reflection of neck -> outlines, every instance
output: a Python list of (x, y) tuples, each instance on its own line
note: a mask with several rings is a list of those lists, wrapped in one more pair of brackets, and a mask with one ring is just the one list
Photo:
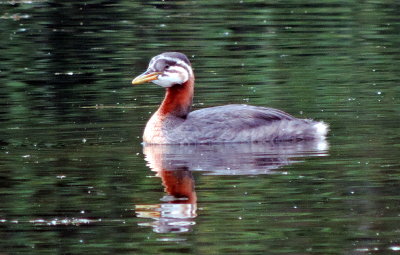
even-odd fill
[(162, 170), (160, 173), (165, 190), (167, 193), (177, 199), (170, 202), (170, 203), (185, 204), (195, 204), (197, 201), (197, 197), (195, 192), (194, 183), (194, 179), (190, 170), (176, 170), (170, 171), (166, 170)]
[(185, 118), (190, 111), (193, 99), (194, 87), (194, 78), (195, 77), (191, 76), (188, 81), (182, 84), (175, 85), (166, 89), (166, 94), (164, 99), (161, 105), (158, 110), (161, 115), (171, 114), (177, 117)]

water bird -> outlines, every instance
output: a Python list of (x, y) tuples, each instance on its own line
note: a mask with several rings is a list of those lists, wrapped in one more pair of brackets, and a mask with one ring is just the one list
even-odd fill
[(179, 52), (165, 52), (152, 58), (146, 71), (132, 80), (133, 85), (151, 82), (166, 89), (165, 97), (158, 109), (147, 122), (143, 136), (144, 144), (202, 144), (225, 143), (254, 142), (270, 142), (291, 141), (325, 139), (329, 127), (325, 122), (306, 119), (300, 119), (278, 109), (240, 104), (232, 104), (207, 108), (191, 111), (193, 99), (195, 78), (191, 64), (187, 56)]

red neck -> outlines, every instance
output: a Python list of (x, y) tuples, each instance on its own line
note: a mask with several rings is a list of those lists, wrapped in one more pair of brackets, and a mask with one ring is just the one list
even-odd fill
[(193, 99), (194, 89), (194, 77), (190, 77), (188, 81), (180, 85), (175, 85), (171, 87), (166, 89), (166, 94), (164, 99), (161, 105), (157, 111), (162, 115), (166, 115), (170, 114), (178, 117), (185, 118), (190, 111)]

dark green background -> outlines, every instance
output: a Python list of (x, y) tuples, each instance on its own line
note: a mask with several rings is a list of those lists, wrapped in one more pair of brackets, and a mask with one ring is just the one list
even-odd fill
[[(312, 254), (388, 254), (400, 249), (400, 168), (399, 135), (400, 127), (400, 5), (398, 1), (76, 1), (5, 1), (0, 1), (0, 250), (6, 254)], [(284, 165), (267, 175), (246, 175), (206, 174), (210, 169), (194, 172), (198, 199), (196, 224), (184, 233), (155, 233), (151, 227), (139, 226), (142, 222), (152, 223), (151, 219), (137, 218), (134, 205), (159, 204), (165, 194), (160, 181), (146, 164), (142, 150), (141, 136), (144, 125), (163, 97), (163, 89), (151, 84), (134, 87), (130, 85), (131, 78), (144, 71), (150, 58), (164, 51), (181, 51), (189, 56), (196, 74), (195, 108), (233, 103), (244, 103), (279, 108), (299, 117), (321, 119), (330, 124), (329, 150), (319, 155), (302, 152), (297, 155), (289, 154), (299, 163)]]

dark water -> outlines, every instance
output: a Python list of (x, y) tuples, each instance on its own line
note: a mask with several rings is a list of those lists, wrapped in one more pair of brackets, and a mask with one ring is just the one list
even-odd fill
[[(400, 2), (394, 1), (178, 1), (0, 1), (0, 251), (4, 254), (329, 254), (396, 254), (400, 252), (400, 85)], [(305, 143), (270, 145), (161, 146), (142, 147), (141, 136), (146, 121), (162, 99), (163, 90), (155, 85), (130, 86), (131, 79), (145, 69), (150, 58), (163, 51), (184, 51), (192, 61), (197, 78), (195, 108), (233, 103), (243, 103), (280, 108), (298, 117), (322, 119), (331, 125), (328, 143)]]

